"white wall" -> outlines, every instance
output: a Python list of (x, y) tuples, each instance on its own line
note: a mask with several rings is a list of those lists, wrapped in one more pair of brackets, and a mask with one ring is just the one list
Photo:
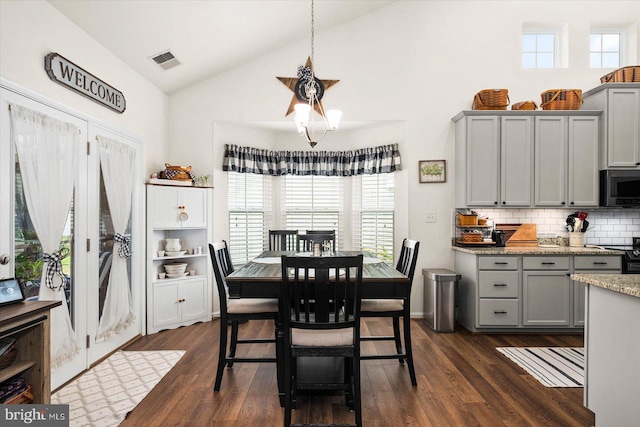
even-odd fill
[[(406, 201), (398, 204), (398, 214), (408, 218), (408, 237), (422, 241), (413, 295), (412, 312), (422, 313), (422, 267), (453, 267), (453, 257), (450, 248), (450, 217), (453, 206), (453, 129), (450, 119), (461, 110), (470, 109), (474, 93), (487, 88), (508, 88), (512, 103), (531, 99), (539, 104), (541, 91), (557, 88), (579, 88), (585, 91), (601, 84), (599, 78), (611, 70), (588, 68), (588, 45), (590, 26), (606, 24), (630, 27), (635, 38), (630, 41), (632, 56), (630, 66), (640, 57), (637, 28), (640, 23), (640, 1), (400, 1), (327, 32), (316, 33), (315, 62), (317, 76), (322, 79), (340, 79), (339, 83), (327, 91), (323, 100), (325, 107), (342, 108), (344, 121), (397, 120), (406, 123), (406, 142), (401, 149), (404, 170), (407, 176)], [(171, 156), (176, 162), (193, 164), (195, 169), (211, 172), (221, 170), (222, 149), (211, 131), (213, 122), (278, 121), (292, 119), (283, 117), (293, 94), (275, 77), (292, 77), (308, 55), (308, 40), (300, 40), (281, 50), (273, 52), (235, 69), (172, 94), (170, 98), (169, 129)], [(567, 31), (569, 49), (566, 68), (547, 70), (526, 70), (521, 68), (521, 36), (523, 22), (563, 23)], [(418, 184), (418, 160), (445, 159), (447, 163), (447, 182), (439, 184)], [(240, 136), (226, 134), (226, 138), (240, 145), (255, 145)], [(424, 222), (425, 211), (436, 211), (437, 223)], [(322, 141), (316, 149), (330, 149), (329, 142)], [(217, 175), (215, 193), (223, 191)], [(296, 149), (306, 150), (301, 140)]]
[[(46, 1), (27, 1), (1, 0), (0, 5), (0, 77), (45, 97), (131, 133), (143, 141), (145, 149), (145, 174), (162, 169), (167, 158), (168, 144), (167, 131), (168, 97), (104, 48), (64, 16)], [(50, 80), (44, 68), (44, 57), (51, 52), (56, 52), (121, 91), (126, 99), (126, 111), (122, 114), (116, 113)]]

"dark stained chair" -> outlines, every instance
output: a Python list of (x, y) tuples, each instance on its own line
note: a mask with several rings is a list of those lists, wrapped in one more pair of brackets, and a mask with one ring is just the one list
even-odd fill
[[(218, 363), (214, 391), (219, 391), (225, 366), (232, 368), (234, 363), (249, 363), (276, 362), (276, 357), (239, 358), (235, 357), (237, 344), (275, 343), (275, 324), (278, 314), (278, 299), (229, 299), (228, 294), (228, 288), (225, 278), (234, 271), (226, 241), (223, 240), (209, 245), (209, 250), (213, 266), (220, 304), (220, 335)], [(253, 320), (262, 320), (265, 319), (274, 319), (274, 339), (238, 339), (238, 323)], [(229, 324), (231, 324), (231, 342), (227, 356), (227, 337)]]
[(297, 247), (297, 240), (298, 230), (269, 230), (269, 251), (296, 251)]
[(333, 238), (331, 242), (332, 244), (332, 251), (336, 252), (336, 235), (335, 230), (306, 230), (306, 234), (310, 235), (311, 234), (316, 234), (329, 235), (333, 236)]
[(318, 233), (316, 234), (299, 234), (297, 240), (297, 252), (312, 252), (313, 250), (314, 243), (320, 243), (322, 248), (326, 243), (333, 247), (334, 252), (335, 250), (335, 234), (322, 234)]
[[(298, 390), (304, 389), (323, 390), (344, 390), (347, 403), (355, 413), (355, 426), (362, 426), (360, 379), (360, 315), (363, 255), (348, 257), (292, 257), (282, 256), (282, 314), (285, 343), (284, 349), (285, 407), (284, 427), (291, 425), (291, 412), (296, 403)], [(297, 357), (335, 357), (344, 358), (345, 377), (343, 382), (330, 384), (322, 383), (297, 383)]]
[[(361, 336), (362, 341), (369, 340), (394, 341), (396, 346), (396, 353), (384, 355), (362, 355), (361, 360), (388, 359), (398, 359), (400, 363), (407, 362), (412, 385), (417, 387), (411, 344), (410, 321), (410, 297), (404, 299), (362, 299), (362, 317), (387, 317), (392, 318), (394, 336)], [(408, 277), (411, 284), (414, 275), (420, 242), (404, 238), (403, 243), (396, 270)], [(403, 318), (404, 348), (403, 352), (400, 330), (400, 318)]]

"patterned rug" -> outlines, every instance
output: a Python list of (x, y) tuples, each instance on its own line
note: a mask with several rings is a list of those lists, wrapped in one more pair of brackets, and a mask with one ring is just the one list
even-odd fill
[(117, 426), (123, 421), (127, 414), (137, 406), (148, 393), (173, 367), (186, 352), (178, 349), (178, 351), (118, 351), (90, 370), (52, 395), (51, 404), (69, 404), (70, 427), (82, 427), (86, 426), (99, 427)]
[(585, 365), (584, 358), (584, 348), (580, 347), (570, 347), (566, 348), (558, 347), (499, 347), (495, 348), (513, 361), (535, 378), (546, 387), (584, 387), (584, 381)]

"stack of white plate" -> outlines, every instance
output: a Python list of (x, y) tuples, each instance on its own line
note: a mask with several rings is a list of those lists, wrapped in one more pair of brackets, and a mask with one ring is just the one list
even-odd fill
[(186, 263), (173, 263), (169, 264), (165, 264), (164, 267), (167, 274), (167, 277), (171, 278), (175, 278), (182, 277), (186, 275), (185, 271), (188, 264)]

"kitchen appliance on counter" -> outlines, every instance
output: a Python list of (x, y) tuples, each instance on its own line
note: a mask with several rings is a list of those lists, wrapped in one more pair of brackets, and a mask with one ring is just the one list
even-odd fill
[(618, 246), (612, 245), (606, 248), (611, 249), (619, 250), (623, 252), (622, 267), (622, 274), (640, 274), (640, 237), (633, 237), (633, 242), (631, 246)]
[(600, 206), (609, 207), (640, 207), (640, 170), (600, 170)]

